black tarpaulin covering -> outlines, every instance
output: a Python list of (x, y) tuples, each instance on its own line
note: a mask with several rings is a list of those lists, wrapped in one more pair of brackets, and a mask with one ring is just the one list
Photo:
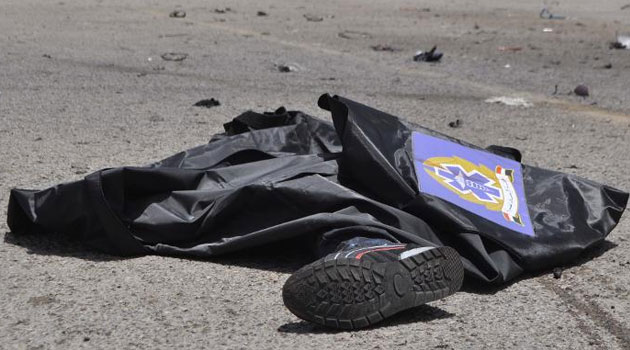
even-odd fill
[[(628, 200), (627, 193), (574, 176), (515, 163), (519, 169), (496, 169), (497, 175), (489, 174), (484, 168), (476, 172), (464, 160), (457, 164), (435, 163), (436, 157), (419, 164), (418, 155), (443, 149), (421, 143), (430, 137), (508, 162), (520, 162), (520, 153), (514, 149), (494, 145), (484, 150), (401, 120), (395, 117), (344, 98), (322, 95), (318, 105), (332, 113), (333, 125), (300, 112), (279, 109), (273, 113), (246, 112), (225, 125), (225, 132), (214, 136), (209, 143), (177, 154), (149, 166), (106, 169), (91, 174), (81, 180), (38, 191), (13, 189), (9, 201), (8, 224), (13, 232), (53, 232), (75, 236), (98, 250), (120, 255), (162, 254), (167, 255), (209, 257), (297, 237), (323, 254), (332, 250), (344, 241), (359, 236), (436, 246), (448, 245), (458, 249), (469, 275), (490, 283), (503, 283), (525, 271), (549, 268), (576, 258), (583, 250), (603, 240), (618, 222)], [(526, 206), (510, 206), (509, 196), (520, 198)], [(498, 203), (488, 212), (484, 200)], [(449, 200), (453, 193), (470, 201)], [(439, 181), (431, 184), (422, 177), (432, 176)], [(489, 198), (485, 191), (498, 191)]]

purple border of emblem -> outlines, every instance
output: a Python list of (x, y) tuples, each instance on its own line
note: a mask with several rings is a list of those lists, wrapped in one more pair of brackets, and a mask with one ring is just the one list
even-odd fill
[[(531, 222), (523, 188), (522, 168), (519, 162), (484, 151), (466, 147), (454, 142), (417, 132), (412, 133), (412, 146), (414, 162), (419, 191), (438, 197), (502, 226), (525, 235), (534, 236), (534, 232)], [(435, 157), (452, 157), (454, 156), (464, 159), (476, 165), (483, 165), (492, 170), (499, 166), (505, 169), (512, 169), (514, 180), (513, 184), (518, 200), (518, 209), (523, 225), (506, 220), (503, 216), (502, 212), (489, 210), (485, 206), (466, 200), (450, 190), (430, 176), (425, 170), (423, 163), (428, 159)]]

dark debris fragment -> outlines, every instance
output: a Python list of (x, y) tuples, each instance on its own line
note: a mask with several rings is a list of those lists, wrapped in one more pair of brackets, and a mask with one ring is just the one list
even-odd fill
[(439, 61), (442, 57), (444, 53), (438, 52), (436, 52), (436, 46), (435, 46), (430, 50), (425, 52), (421, 51), (416, 52), (416, 53), (413, 58), (414, 61), (419, 62), (435, 62)]
[(257, 16), (261, 17), (265, 16), (269, 16), (268, 15), (266, 12), (262, 11), (257, 11)]
[(277, 64), (276, 67), (278, 71), (284, 73), (295, 72), (299, 70), (296, 66), (291, 65), (287, 64)]
[(169, 17), (174, 18), (185, 18), (186, 16), (186, 12), (181, 10), (174, 10), (176, 11), (172, 11), (169, 15)]
[(311, 14), (305, 14), (303, 15), (306, 20), (310, 22), (322, 22), (324, 18), (322, 16)]
[(554, 14), (550, 12), (547, 8), (543, 8), (540, 13), (539, 16), (540, 18), (547, 19), (555, 19), (562, 20), (566, 18), (565, 16), (557, 15)]
[(165, 53), (161, 55), (161, 58), (166, 61), (181, 61), (185, 60), (188, 56), (188, 54), (184, 53), (175, 53), (171, 52), (169, 53)]
[(553, 269), (553, 275), (555, 279), (560, 279), (562, 275), (563, 270), (559, 267), (557, 267)]
[(615, 42), (611, 42), (609, 47), (611, 48), (609, 49), (626, 49), (626, 46), (620, 42), (618, 41), (613, 41)]
[(372, 50), (382, 52), (394, 52), (401, 51), (401, 49), (386, 45), (376, 44), (378, 45), (372, 45), (371, 48)]
[(462, 122), (460, 119), (456, 119), (455, 121), (452, 121), (448, 123), (448, 126), (452, 128), (459, 128), (461, 126)]
[(214, 98), (209, 98), (211, 99), (204, 99), (197, 102), (192, 106), (210, 108), (221, 105), (219, 101)]
[(630, 49), (630, 37), (625, 35), (618, 35), (614, 41), (610, 43), (610, 49)]
[(579, 96), (584, 97), (590, 96), (589, 95), (589, 90), (587, 86), (582, 84), (579, 85), (575, 87), (577, 88), (574, 89), (574, 93)]

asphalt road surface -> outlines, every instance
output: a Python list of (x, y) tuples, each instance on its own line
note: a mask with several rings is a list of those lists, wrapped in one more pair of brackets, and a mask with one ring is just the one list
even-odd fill
[[(498, 289), (482, 288), (467, 282), (463, 292), (394, 317), (376, 328), (354, 332), (334, 332), (300, 321), (283, 307), (280, 290), (288, 275), (308, 259), (298, 252), (287, 256), (275, 251), (203, 261), (151, 256), (125, 260), (89, 250), (79, 244), (53, 235), (20, 236), (11, 233), (4, 222), (10, 187), (41, 188), (77, 178), (104, 167), (145, 164), (207, 141), (228, 120), (247, 109), (270, 110), (282, 105), (328, 118), (316, 105), (317, 96), (325, 92), (342, 95), (481, 146), (497, 144), (520, 148), (525, 163), (557, 169), (630, 191), (630, 50), (608, 49), (616, 33), (630, 33), (630, 8), (620, 9), (629, 0), (596, 2), (584, 0), (547, 2), (553, 13), (566, 16), (564, 20), (540, 19), (541, 1), (376, 1), (350, 0), (338, 5), (336, 1), (188, 1), (182, 6), (163, 0), (63, 0), (59, 1), (3, 0), (0, 4), (0, 210), (2, 214), (0, 252), (0, 349), (86, 348), (153, 349), (159, 348), (262, 349), (292, 348), (436, 349), (503, 348), (619, 349), (630, 348), (630, 220), (627, 213), (605, 243), (565, 269), (560, 280), (547, 271)], [(435, 45), (445, 54), (440, 63), (412, 62), (414, 51), (428, 49)], [(483, 102), (497, 96), (521, 97), (534, 104), (530, 107), (514, 107)], [(214, 96), (222, 105), (209, 109), (191, 106), (197, 101)], [(583, 98), (570, 93), (580, 82), (588, 86), (591, 95)], [(188, 54), (183, 61), (164, 61), (160, 55), (170, 52)], [(186, 12), (186, 18), (170, 18), (169, 13), (178, 8)], [(278, 64), (292, 64), (298, 71), (281, 73)], [(390, 46), (394, 51), (374, 51), (373, 45)], [(460, 119), (460, 128), (450, 128), (447, 123)]]

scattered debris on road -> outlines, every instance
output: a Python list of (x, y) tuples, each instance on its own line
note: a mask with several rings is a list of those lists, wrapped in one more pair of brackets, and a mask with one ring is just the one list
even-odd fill
[(346, 31), (339, 32), (338, 35), (340, 38), (349, 39), (363, 39), (372, 38), (372, 35), (368, 33), (364, 32), (349, 30), (344, 30)]
[(630, 36), (620, 35), (618, 35), (615, 41), (610, 43), (610, 49), (630, 49)]
[(418, 51), (414, 54), (413, 59), (414, 61), (419, 62), (435, 62), (439, 61), (442, 57), (444, 53), (438, 52), (436, 52), (436, 46), (433, 47), (433, 48), (428, 51), (424, 52), (422, 51)]
[(223, 8), (225, 9), (215, 8), (214, 11), (215, 13), (222, 14), (229, 12), (232, 12), (231, 8), (227, 7)]
[(567, 18), (564, 16), (559, 15), (555, 15), (548, 10), (547, 8), (543, 8), (539, 14), (540, 18), (547, 19), (549, 19), (562, 20)]
[(630, 7), (630, 3), (628, 4), (626, 4), (620, 7), (622, 8), (619, 9), (624, 10), (629, 9)]
[(268, 16), (268, 14), (266, 12), (262, 11), (257, 11), (257, 16), (261, 17)]
[(280, 72), (284, 73), (295, 72), (299, 71), (299, 69), (296, 65), (288, 64), (276, 64), (276, 69)]
[(214, 98), (209, 98), (211, 99), (204, 99), (199, 101), (192, 105), (194, 106), (201, 107), (210, 108), (221, 105), (219, 101)]
[(615, 41), (610, 43), (610, 49), (626, 49), (626, 46), (617, 41)]
[(589, 90), (587, 86), (586, 85), (580, 84), (575, 87), (574, 92), (577, 95), (582, 97), (586, 97), (589, 96)]
[(165, 53), (161, 55), (161, 58), (166, 61), (181, 61), (185, 60), (188, 56), (188, 54), (184, 53), (180, 53), (168, 52), (170, 53)]
[(553, 32), (553, 29), (551, 28), (543, 28), (543, 32)]
[(612, 63), (608, 63), (604, 65), (597, 68), (606, 69), (611, 69), (612, 67)]
[(562, 269), (558, 267), (557, 267), (553, 269), (553, 275), (555, 279), (560, 279), (562, 275)]
[(455, 121), (452, 121), (448, 123), (448, 126), (452, 128), (459, 128), (461, 126), (462, 122), (460, 119), (456, 119)]
[(185, 18), (186, 16), (186, 12), (181, 10), (175, 10), (169, 14), (169, 17), (174, 18)]
[(534, 104), (530, 102), (523, 98), (519, 97), (498, 96), (500, 97), (492, 97), (485, 100), (486, 103), (498, 103), (503, 104), (508, 106), (521, 107), (532, 107), (533, 105)]
[(43, 54), (42, 56), (43, 58), (52, 59), (52, 56), (48, 54)]
[(310, 22), (322, 22), (324, 18), (322, 16), (311, 14), (305, 14), (303, 15), (306, 20)]
[(522, 47), (512, 46), (499, 46), (498, 49), (499, 51), (508, 52), (517, 52), (522, 50), (523, 49)]
[(394, 52), (401, 51), (401, 49), (397, 48), (387, 45), (378, 44), (376, 45), (372, 45), (371, 48), (372, 50), (382, 52)]

